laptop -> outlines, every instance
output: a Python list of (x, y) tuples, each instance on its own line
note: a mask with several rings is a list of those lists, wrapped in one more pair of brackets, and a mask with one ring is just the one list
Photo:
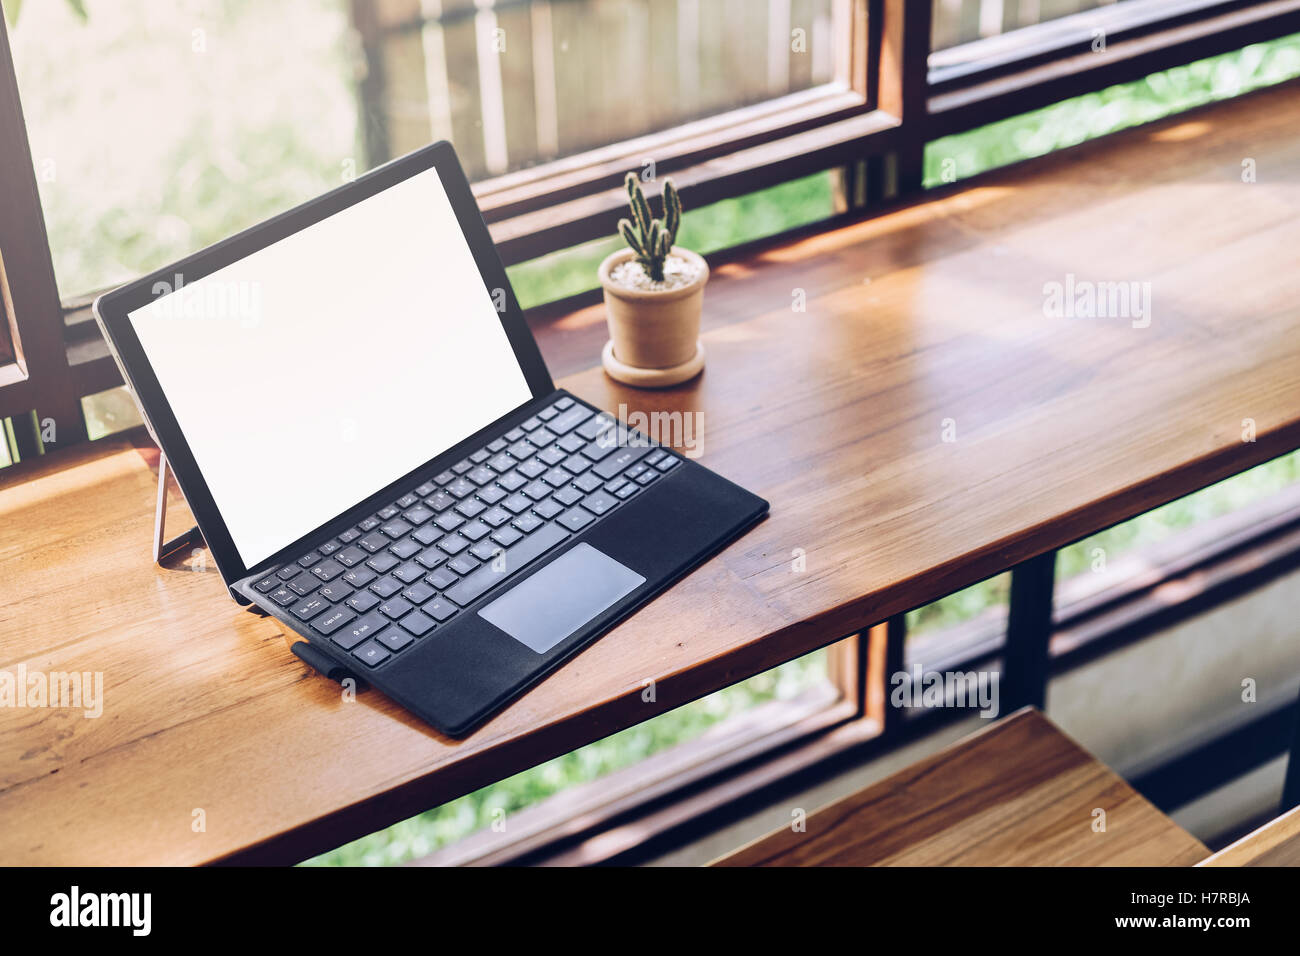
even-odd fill
[(372, 686), (446, 734), (461, 737), (764, 516), (767, 502), (553, 384), (450, 143), (440, 142), (384, 165), (348, 184), (97, 299), (93, 310), (154, 439), (167, 458), (233, 600), (274, 617), (298, 636), (293, 652), (327, 676)]

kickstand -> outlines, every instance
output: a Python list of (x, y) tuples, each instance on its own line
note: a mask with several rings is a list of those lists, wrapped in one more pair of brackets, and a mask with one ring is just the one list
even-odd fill
[(163, 560), (185, 547), (202, 539), (196, 526), (169, 541), (165, 541), (165, 524), (167, 500), (167, 460), (165, 454), (160, 451), (154, 540), (153, 544), (153, 558), (156, 563), (162, 564)]

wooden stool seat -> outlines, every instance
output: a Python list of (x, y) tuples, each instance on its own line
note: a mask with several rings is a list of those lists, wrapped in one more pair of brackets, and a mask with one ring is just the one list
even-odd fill
[(713, 863), (727, 866), (1014, 865), (1191, 865), (1208, 856), (1208, 850), (1036, 710), (1026, 708), (879, 782), (808, 816), (804, 833), (785, 827)]

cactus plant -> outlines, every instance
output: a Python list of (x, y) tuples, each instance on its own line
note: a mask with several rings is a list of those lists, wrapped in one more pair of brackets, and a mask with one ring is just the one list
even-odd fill
[(664, 282), (664, 264), (675, 242), (681, 219), (681, 205), (679, 195), (671, 179), (665, 179), (663, 194), (665, 217), (659, 220), (652, 218), (651, 211), (641, 187), (639, 178), (635, 172), (629, 172), (625, 179), (632, 219), (620, 219), (618, 225), (619, 233), (636, 255), (636, 259), (653, 282)]

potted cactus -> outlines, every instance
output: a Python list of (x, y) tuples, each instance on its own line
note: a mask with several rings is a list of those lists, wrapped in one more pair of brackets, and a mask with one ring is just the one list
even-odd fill
[(611, 253), (598, 267), (611, 337), (601, 357), (607, 373), (621, 383), (649, 387), (662, 387), (682, 382), (701, 372), (705, 355), (699, 337), (704, 287), (709, 275), (708, 266), (700, 255), (674, 245), (681, 218), (681, 202), (672, 180), (665, 180), (663, 192), (664, 219), (654, 219), (636, 173), (628, 173), (625, 182), (632, 217), (619, 220), (618, 229), (628, 248)]

